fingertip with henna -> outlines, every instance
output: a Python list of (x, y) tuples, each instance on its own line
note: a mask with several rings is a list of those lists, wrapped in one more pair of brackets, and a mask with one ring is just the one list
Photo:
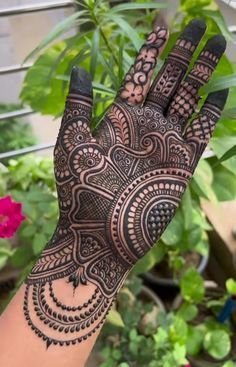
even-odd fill
[(86, 95), (90, 97), (92, 97), (92, 82), (90, 74), (88, 73), (82, 68), (75, 66), (73, 66), (71, 73), (69, 91), (69, 93), (76, 94), (81, 94)]
[(216, 35), (209, 39), (204, 48), (204, 51), (208, 51), (212, 53), (219, 58), (220, 58), (225, 51), (226, 47), (226, 41), (224, 36), (220, 35)]
[(197, 46), (199, 42), (203, 36), (206, 30), (206, 24), (204, 20), (202, 19), (192, 19), (187, 25), (183, 31), (180, 37), (180, 38), (191, 41), (192, 44), (196, 46)]
[(213, 105), (217, 107), (222, 111), (226, 103), (229, 91), (229, 89), (225, 89), (223, 90), (222, 90), (210, 93), (207, 98), (206, 101), (207, 104), (209, 104)]

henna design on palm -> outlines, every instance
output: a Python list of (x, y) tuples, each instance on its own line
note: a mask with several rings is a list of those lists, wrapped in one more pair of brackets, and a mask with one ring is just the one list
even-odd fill
[[(205, 31), (205, 22), (193, 20), (185, 29), (150, 87), (152, 75), (156, 65), (156, 60), (167, 39), (167, 29), (158, 28), (150, 34), (127, 75), (121, 88), (98, 129), (92, 134), (89, 127), (91, 117), (92, 97), (91, 81), (87, 73), (75, 67), (72, 72), (70, 89), (62, 122), (54, 152), (55, 170), (59, 202), (60, 216), (56, 231), (27, 279), (24, 307), (25, 316), (30, 326), (47, 344), (69, 345), (85, 340), (100, 328), (104, 321), (116, 294), (133, 265), (148, 251), (159, 238), (174, 215), (181, 198), (219, 118), (227, 97), (227, 91), (216, 92), (209, 95), (198, 115), (189, 125), (188, 122), (198, 101), (198, 90), (210, 77), (225, 49), (225, 40), (220, 36), (213, 37), (206, 45), (189, 74), (185, 77), (190, 61), (197, 46)], [(66, 280), (74, 289), (73, 304), (68, 305), (58, 297), (60, 280)], [(79, 297), (82, 287), (88, 287), (89, 298), (83, 302)]]

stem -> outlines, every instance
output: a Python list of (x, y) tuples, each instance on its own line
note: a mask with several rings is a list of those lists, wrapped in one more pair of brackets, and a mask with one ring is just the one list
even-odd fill
[(117, 66), (119, 65), (118, 59), (116, 57), (111, 48), (105, 35), (102, 29), (103, 28), (100, 28), (100, 32), (105, 43), (113, 58)]
[(94, 22), (96, 26), (100, 29), (100, 33), (103, 39), (105, 44), (106, 44), (107, 48), (111, 54), (117, 66), (119, 66), (119, 64), (118, 60), (116, 56), (113, 52), (112, 48), (110, 46), (106, 36), (101, 26), (100, 26), (93, 9), (91, 9), (91, 15)]

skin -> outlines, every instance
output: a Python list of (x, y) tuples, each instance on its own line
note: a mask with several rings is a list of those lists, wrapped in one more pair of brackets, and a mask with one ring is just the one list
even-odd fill
[(151, 82), (157, 59), (166, 44), (168, 33), (166, 29), (158, 27), (148, 36), (133, 65), (127, 74), (114, 102), (105, 115), (100, 127), (92, 134), (89, 128), (92, 106), (92, 87), (89, 75), (83, 69), (73, 68), (66, 106), (54, 152), (54, 162), (60, 214), (57, 228), (38, 261), (0, 320), (0, 332), (2, 339), (0, 346), (1, 361), (4, 366), (22, 366), (34, 364), (34, 366), (84, 366), (100, 330), (119, 290), (132, 267), (157, 241), (173, 217), (187, 185), (206, 146), (223, 109), (228, 94), (226, 90), (210, 94), (198, 114), (190, 124), (188, 123), (199, 100), (198, 91), (209, 79), (225, 49), (224, 37), (216, 36), (209, 40), (199, 55), (190, 72), (186, 73), (194, 52), (205, 31), (205, 23), (200, 20), (193, 20), (184, 30), (156, 78)]

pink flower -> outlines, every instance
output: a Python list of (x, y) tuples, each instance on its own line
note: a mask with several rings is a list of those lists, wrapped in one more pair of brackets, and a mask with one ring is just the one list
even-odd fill
[(21, 223), (25, 218), (25, 217), (22, 213), (22, 204), (20, 203), (14, 202), (10, 196), (6, 196), (6, 197), (0, 199), (0, 238), (9, 238), (13, 236), (16, 231), (19, 227)]

